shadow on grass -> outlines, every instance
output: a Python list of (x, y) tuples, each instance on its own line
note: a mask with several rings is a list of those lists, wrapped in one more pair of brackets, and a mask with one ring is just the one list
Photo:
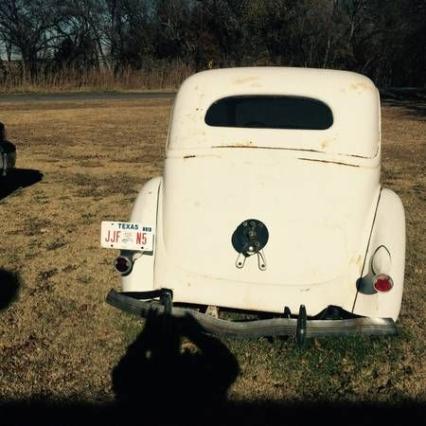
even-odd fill
[(7, 309), (17, 298), (19, 292), (20, 286), (20, 281), (17, 273), (9, 272), (3, 269), (0, 269), (0, 311)]
[(129, 347), (126, 353), (112, 372), (113, 389), (116, 396), (116, 400), (96, 403), (76, 400), (62, 401), (54, 400), (38, 395), (31, 400), (0, 402), (0, 424), (5, 425), (24, 425), (28, 424), (61, 425), (99, 424), (108, 425), (179, 425), (273, 425), (327, 423), (350, 425), (375, 425), (391, 419), (393, 424), (398, 420), (423, 420), (424, 406), (414, 401), (402, 401), (395, 405), (335, 403), (323, 401), (290, 401), (274, 402), (262, 400), (252, 401), (232, 401), (227, 398), (227, 391), (240, 372), (237, 360), (220, 340), (202, 333), (199, 324), (190, 316), (176, 319), (152, 314), (147, 320), (143, 331)]
[(24, 188), (32, 185), (42, 180), (43, 175), (40, 171), (31, 169), (14, 169), (5, 177), (0, 177), (0, 200), (8, 196), (20, 188)]
[(148, 406), (156, 406), (160, 400), (170, 410), (178, 409), (190, 412), (204, 404), (211, 406), (223, 403), (226, 399), (227, 391), (239, 374), (239, 366), (235, 357), (219, 339), (205, 334), (196, 320), (190, 315), (179, 318), (152, 313), (146, 320), (144, 329), (134, 342), (130, 345), (125, 355), (114, 369), (112, 373), (113, 388), (117, 401), (127, 404), (138, 404), (142, 401)]

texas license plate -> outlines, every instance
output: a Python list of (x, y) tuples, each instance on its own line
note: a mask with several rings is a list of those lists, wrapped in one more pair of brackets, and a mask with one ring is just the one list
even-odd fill
[(105, 248), (110, 248), (123, 250), (144, 251), (153, 251), (153, 247), (154, 227), (149, 225), (145, 225), (138, 223), (103, 221), (101, 225), (101, 246)]

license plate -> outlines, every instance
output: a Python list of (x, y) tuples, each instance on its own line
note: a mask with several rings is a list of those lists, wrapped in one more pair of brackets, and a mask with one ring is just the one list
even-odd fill
[(103, 221), (101, 225), (101, 246), (105, 248), (119, 249), (122, 250), (145, 251), (153, 251), (153, 246), (154, 226), (145, 225), (138, 223)]

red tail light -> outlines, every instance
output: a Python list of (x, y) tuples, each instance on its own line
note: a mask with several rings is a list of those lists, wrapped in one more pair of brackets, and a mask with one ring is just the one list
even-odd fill
[(381, 292), (386, 292), (390, 291), (393, 287), (393, 281), (391, 277), (385, 274), (378, 274), (374, 279), (373, 285), (376, 291)]
[(123, 256), (118, 256), (115, 261), (114, 265), (116, 270), (122, 274), (126, 274), (129, 273), (132, 268), (132, 262), (127, 257)]

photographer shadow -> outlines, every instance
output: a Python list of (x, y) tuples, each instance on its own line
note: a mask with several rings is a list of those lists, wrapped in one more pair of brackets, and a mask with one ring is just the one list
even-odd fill
[(190, 315), (178, 318), (167, 315), (159, 315), (153, 312), (146, 319), (144, 330), (129, 347), (126, 353), (112, 372), (113, 389), (118, 404), (126, 404), (130, 407), (147, 408), (151, 411), (156, 410), (166, 421), (169, 417), (176, 421), (176, 416), (179, 412), (187, 419), (200, 413), (213, 413), (226, 403), (228, 390), (239, 374), (239, 366), (237, 360), (220, 340), (204, 333), (198, 322)]

